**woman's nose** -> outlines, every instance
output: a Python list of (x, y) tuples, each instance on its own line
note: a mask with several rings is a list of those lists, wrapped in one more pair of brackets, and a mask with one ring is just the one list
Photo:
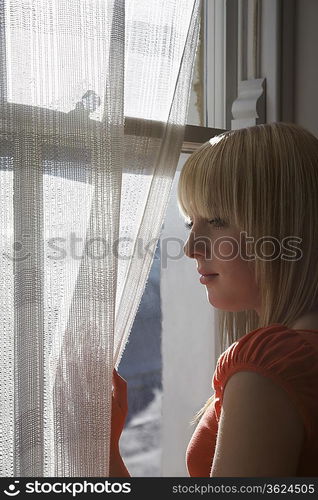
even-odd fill
[(203, 257), (206, 259), (209, 258), (211, 251), (211, 243), (210, 239), (206, 236), (201, 235), (196, 237), (191, 233), (188, 238), (183, 248), (185, 255), (190, 258)]

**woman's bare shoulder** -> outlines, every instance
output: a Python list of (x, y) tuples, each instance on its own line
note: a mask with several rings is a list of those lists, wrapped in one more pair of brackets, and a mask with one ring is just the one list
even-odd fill
[(240, 371), (233, 374), (229, 379), (225, 388), (219, 424), (216, 447), (210, 476), (267, 477), (292, 476), (296, 475), (299, 457), (304, 437), (304, 427), (301, 417), (285, 391), (268, 378), (258, 373), (246, 371)]

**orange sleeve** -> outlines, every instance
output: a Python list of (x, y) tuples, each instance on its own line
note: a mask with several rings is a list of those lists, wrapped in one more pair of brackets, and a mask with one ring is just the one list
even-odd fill
[(216, 396), (216, 415), (219, 420), (225, 386), (231, 375), (238, 371), (254, 371), (271, 379), (286, 391), (299, 412), (303, 420), (307, 439), (311, 439), (314, 433), (315, 421), (318, 415), (318, 354), (304, 336), (298, 332), (290, 329), (283, 329), (282, 324), (265, 328), (260, 328), (247, 334), (229, 347), (219, 358), (213, 379), (213, 385)]

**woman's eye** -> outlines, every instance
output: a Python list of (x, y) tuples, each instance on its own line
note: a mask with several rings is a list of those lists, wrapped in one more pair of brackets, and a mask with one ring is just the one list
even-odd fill
[(189, 222), (185, 221), (185, 226), (187, 229), (191, 229), (193, 225), (193, 222)]
[(226, 224), (224, 220), (219, 217), (215, 217), (217, 218), (212, 219), (209, 221), (208, 222), (213, 224), (216, 227), (224, 227)]
[[(226, 224), (224, 220), (219, 217), (217, 217), (208, 221), (209, 224), (213, 224), (216, 227), (221, 228), (219, 227), (224, 227)], [(185, 223), (185, 227), (190, 230), (192, 228), (193, 224), (193, 222), (191, 221), (187, 222), (186, 220)]]

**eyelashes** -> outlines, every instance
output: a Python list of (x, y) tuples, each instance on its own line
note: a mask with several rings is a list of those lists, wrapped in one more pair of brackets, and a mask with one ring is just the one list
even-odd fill
[[(214, 227), (219, 228), (224, 227), (226, 224), (224, 220), (219, 217), (216, 217), (216, 218), (209, 220), (208, 223), (214, 225)], [(185, 225), (185, 227), (189, 230), (192, 228), (193, 224), (193, 222), (187, 222), (186, 220)]]

